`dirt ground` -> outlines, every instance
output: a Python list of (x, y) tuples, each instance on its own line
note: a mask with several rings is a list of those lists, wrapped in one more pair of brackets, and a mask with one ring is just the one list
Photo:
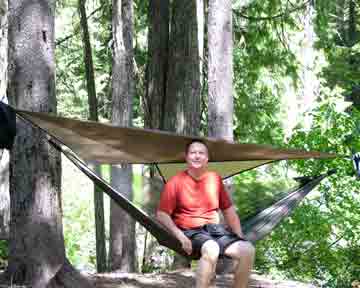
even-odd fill
[[(170, 273), (154, 274), (119, 273), (103, 274), (98, 274), (91, 277), (95, 284), (95, 288), (173, 288), (190, 288), (195, 287), (195, 283), (194, 272), (190, 271), (179, 271)], [(270, 288), (274, 287), (281, 288), (316, 288), (316, 286), (293, 281), (289, 281), (271, 280), (271, 279), (257, 274), (253, 274), (248, 287), (251, 288)], [(211, 288), (219, 288), (232, 287), (233, 277), (230, 273), (223, 275), (217, 275), (212, 284)]]

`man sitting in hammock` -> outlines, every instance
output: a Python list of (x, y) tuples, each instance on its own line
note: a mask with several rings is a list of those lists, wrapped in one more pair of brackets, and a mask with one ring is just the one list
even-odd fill
[[(187, 164), (187, 169), (172, 177), (167, 183), (162, 192), (157, 212), (157, 219), (175, 235), (181, 243), (183, 248), (188, 254), (200, 257), (196, 279), (196, 288), (208, 287), (216, 267), (219, 256), (228, 256), (238, 261), (235, 273), (234, 288), (246, 288), (253, 263), (255, 250), (251, 243), (244, 239), (239, 218), (222, 182), (221, 177), (217, 174), (207, 170), (209, 155), (206, 144), (198, 140), (194, 140), (186, 147), (185, 156)], [(228, 228), (220, 223), (219, 210), (221, 210)]]

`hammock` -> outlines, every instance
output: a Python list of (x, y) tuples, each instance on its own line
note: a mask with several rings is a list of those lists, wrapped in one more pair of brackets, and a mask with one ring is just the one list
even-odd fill
[[(84, 160), (110, 164), (130, 163), (155, 164), (164, 181), (179, 171), (185, 168), (184, 159), (184, 148), (189, 141), (195, 139), (200, 139), (206, 143), (209, 148), (210, 154), (209, 169), (216, 171), (225, 179), (244, 171), (272, 162), (285, 159), (332, 158), (339, 157), (338, 155), (312, 151), (306, 151), (291, 149), (279, 149), (262, 145), (233, 143), (218, 139), (182, 136), (170, 133), (159, 131), (113, 126), (96, 122), (84, 121), (52, 116), (44, 113), (15, 110), (0, 102), (0, 107), (8, 109), (6, 113), (16, 114), (44, 131), (50, 136), (50, 143), (58, 149), (121, 207), (150, 232), (157, 239), (159, 243), (183, 255), (189, 257), (182, 249), (179, 241), (157, 221), (138, 208), (85, 165), (78, 155)], [(304, 178), (299, 187), (250, 219), (243, 222), (243, 227), (246, 237), (253, 242), (263, 238), (273, 230), (322, 179), (334, 172), (332, 171), (326, 174), (311, 178)], [(11, 147), (13, 139), (0, 139), (0, 149)], [(7, 126), (0, 123), (0, 128)], [(6, 119), (14, 119), (13, 115)]]
[[(149, 231), (157, 240), (159, 244), (167, 247), (188, 258), (191, 257), (183, 250), (180, 241), (154, 218), (150, 216), (145, 212), (136, 206), (119, 192), (112, 187), (104, 180), (96, 174), (70, 150), (51, 139), (50, 143), (61, 152), (85, 174), (113, 200), (133, 218)], [(243, 230), (246, 238), (253, 243), (263, 238), (271, 232), (284, 218), (288, 216), (306, 195), (312, 190), (326, 177), (336, 172), (333, 170), (329, 172), (315, 177), (308, 177), (302, 182), (300, 186), (289, 193), (284, 197), (256, 215), (242, 223)]]

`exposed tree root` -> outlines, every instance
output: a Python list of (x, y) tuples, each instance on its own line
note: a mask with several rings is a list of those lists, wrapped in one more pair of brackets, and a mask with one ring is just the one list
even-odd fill
[[(36, 288), (75, 288), (95, 288), (93, 281), (87, 276), (82, 274), (77, 270), (66, 260), (65, 262), (55, 275), (50, 281), (49, 283), (43, 284), (47, 281), (43, 279), (30, 279), (26, 281), (24, 278), (23, 282), (19, 277), (21, 275), (16, 275), (17, 279), (14, 279), (9, 271), (5, 271), (4, 273), (0, 274), (0, 288), (5, 287), (20, 288), (25, 288), (29, 287)], [(25, 274), (27, 273), (22, 273), (25, 278)]]

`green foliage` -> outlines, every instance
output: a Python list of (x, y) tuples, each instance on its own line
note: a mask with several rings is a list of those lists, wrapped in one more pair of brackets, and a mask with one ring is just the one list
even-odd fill
[(9, 251), (8, 242), (7, 240), (0, 240), (0, 269), (3, 270), (7, 265), (7, 263), (9, 255)]
[(315, 26), (318, 37), (317, 47), (323, 50), (328, 64), (323, 70), (321, 75), (329, 88), (333, 88), (337, 86), (343, 89), (343, 94), (347, 95), (351, 94), (352, 90), (355, 85), (359, 85), (360, 81), (360, 71), (359, 67), (360, 51), (360, 32), (359, 34), (360, 23), (358, 19), (359, 8), (355, 5), (355, 9), (352, 13), (350, 10), (351, 2), (355, 4), (354, 0), (332, 1), (321, 0), (316, 2), (317, 13)]
[[(354, 261), (353, 251), (358, 253), (360, 225), (360, 215), (355, 211), (360, 211), (360, 197), (359, 192), (360, 184), (354, 177), (351, 161), (340, 157), (333, 160), (313, 161), (295, 161), (292, 166), (300, 173), (306, 175), (314, 175), (334, 168), (338, 169), (336, 175), (329, 178), (320, 185), (318, 192), (313, 194), (304, 201), (303, 205), (272, 234), (270, 239), (266, 239), (259, 244), (259, 249), (265, 253), (258, 260), (259, 269), (270, 271), (275, 268), (289, 277), (300, 280), (314, 281), (326, 287), (350, 287), (351, 282), (355, 280), (360, 271), (358, 261)], [(339, 98), (333, 98), (325, 101), (312, 111), (313, 123), (311, 129), (307, 131), (298, 126), (289, 144), (293, 147), (305, 147), (310, 150), (315, 150), (339, 153), (341, 155), (348, 155), (352, 149), (346, 140), (355, 128), (356, 119), (345, 112), (339, 111), (337, 105), (341, 102)]]
[(71, 263), (80, 269), (84, 270), (93, 271), (95, 270), (95, 245), (94, 216), (93, 193), (93, 185), (91, 181), (83, 177), (86, 177), (65, 158), (63, 158), (63, 180), (62, 197), (64, 237), (66, 250), (66, 254)]
[(327, 56), (329, 64), (323, 71), (323, 77), (327, 80), (327, 84), (331, 87), (335, 87), (337, 85), (347, 91), (351, 92), (352, 86), (357, 83), (359, 83), (360, 75), (360, 70), (359, 66), (360, 60), (360, 44), (350, 47), (333, 47), (327, 51)]
[(286, 194), (287, 190), (291, 187), (297, 187), (296, 182), (294, 181), (286, 175), (286, 170), (284, 166), (285, 163), (276, 164), (269, 165), (265, 168), (249, 171), (234, 177), (234, 189), (233, 198), (240, 216), (243, 221), (272, 204)]
[[(58, 110), (61, 115), (75, 118), (88, 119), (88, 113), (87, 94), (85, 78), (85, 71), (83, 53), (83, 46), (81, 36), (79, 19), (77, 9), (77, 1), (69, 2), (64, 1), (63, 6), (58, 12), (56, 24), (56, 43), (57, 81), (56, 90), (58, 102)], [(98, 5), (94, 2), (88, 2), (87, 7), (88, 21), (92, 47), (99, 116), (105, 118), (110, 119), (111, 101), (109, 98), (110, 80), (111, 55), (110, 42), (111, 38), (110, 11), (108, 5)]]
[(135, 87), (136, 91), (134, 99), (133, 112), (133, 120), (134, 126), (138, 126), (143, 127), (144, 112), (142, 108), (142, 100), (145, 96), (144, 94), (146, 90), (146, 74), (147, 57), (148, 53), (147, 48), (148, 16), (147, 18), (148, 1), (142, 1), (138, 0), (134, 2), (134, 13), (137, 17), (134, 17), (134, 43), (135, 77)]
[[(234, 10), (234, 63), (235, 117), (235, 138), (244, 141), (281, 145), (284, 137), (282, 129), (281, 99), (280, 95), (284, 92), (285, 81), (289, 79), (296, 85), (298, 78), (298, 65), (295, 54), (286, 43), (289, 36), (285, 31), (289, 29), (296, 29), (296, 13), (289, 13), (283, 1), (252, 1), (245, 11), (246, 17), (242, 16), (241, 10)], [(274, 19), (270, 17), (283, 13), (283, 17)]]
[[(317, 192), (313, 192), (294, 213), (267, 238), (257, 244), (256, 268), (260, 271), (304, 281), (311, 281), (325, 287), (349, 287), (359, 274), (359, 262), (353, 259), (359, 256), (359, 214), (359, 183), (355, 180), (351, 162), (347, 159), (338, 158), (333, 160), (310, 160), (293, 162), (291, 167), (302, 175), (314, 175), (337, 167), (337, 174), (322, 183)], [(248, 16), (247, 20), (238, 16), (235, 20), (234, 75), (236, 126), (236, 138), (245, 141), (282, 145), (283, 139), (281, 105), (281, 95), (285, 95), (284, 80), (291, 79), (293, 87), (297, 88), (298, 55), (286, 46), (287, 40), (278, 35), (279, 26), (287, 36), (298, 30), (297, 13), (292, 13), (278, 19), (258, 21), (286, 11), (284, 5), (289, 1), (270, 1), (266, 4), (253, 0), (249, 7), (240, 12)], [(315, 1), (317, 10), (315, 27), (319, 42), (315, 45), (325, 56), (326, 65), (319, 76), (321, 80), (321, 93), (316, 107), (305, 116), (313, 122), (311, 129), (298, 125), (288, 145), (292, 147), (349, 155), (355, 151), (360, 151), (359, 132), (359, 113), (354, 109), (344, 110), (343, 94), (350, 94), (353, 85), (359, 83), (359, 45), (349, 44), (348, 38), (339, 38), (336, 14), (339, 9), (337, 1)], [(252, 172), (236, 180), (238, 187), (234, 197), (239, 210), (245, 214), (257, 209), (256, 199), (269, 199), (277, 195), (268, 180), (262, 179), (261, 172)], [(267, 185), (268, 193), (261, 192)], [(260, 184), (254, 180), (260, 178)]]

